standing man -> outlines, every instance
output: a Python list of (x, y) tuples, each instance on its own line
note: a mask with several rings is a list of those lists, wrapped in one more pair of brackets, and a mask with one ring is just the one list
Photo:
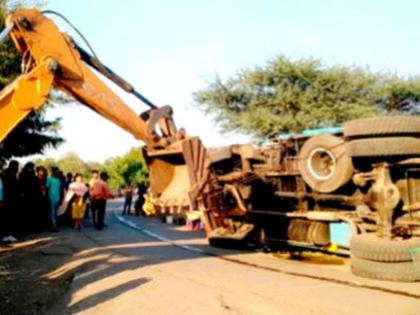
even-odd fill
[(3, 213), (2, 217), (3, 231), (4, 235), (3, 240), (5, 242), (14, 242), (18, 240), (15, 237), (18, 230), (19, 224), (18, 222), (20, 217), (18, 213), (18, 209), (20, 200), (20, 194), (18, 181), (18, 177), (19, 163), (15, 160), (11, 160), (8, 166), (3, 175)]
[(94, 188), (96, 183), (99, 179), (99, 172), (97, 169), (93, 169), (91, 172), (91, 178), (88, 183), (89, 193), (89, 199), (90, 201), (88, 207), (90, 210), (92, 218), (92, 222), (94, 225), (95, 227), (95, 217), (94, 208), (92, 205), (94, 204), (92, 196), (92, 192)]
[(135, 215), (138, 216), (139, 216), (142, 210), (143, 206), (145, 202), (145, 196), (147, 192), (147, 186), (142, 182), (140, 183), (139, 181), (137, 188), (137, 195), (138, 195), (137, 199), (135, 203)]
[(69, 171), (66, 175), (66, 177), (64, 183), (64, 189), (67, 191), (70, 185), (73, 181), (73, 174), (70, 172)]
[(104, 221), (106, 205), (106, 200), (113, 197), (107, 185), (108, 176), (106, 172), (101, 172), (100, 178), (97, 177), (99, 171), (95, 170), (92, 173), (92, 177), (89, 184), (90, 188), (91, 206), (92, 211), (93, 223), (96, 230), (102, 230), (104, 226)]
[(126, 214), (130, 214), (131, 210), (133, 194), (134, 192), (130, 182), (128, 182), (124, 190), (125, 201), (124, 202), (123, 210), (122, 214), (124, 215)]
[(39, 165), (36, 169), (36, 176), (37, 182), (36, 189), (38, 200), (37, 199), (38, 210), (37, 217), (37, 221), (36, 225), (42, 230), (50, 227), (49, 210), (49, 202), (47, 185), (47, 181), (48, 173), (45, 167)]
[(27, 162), (24, 166), (20, 173), (18, 181), (19, 181), (20, 197), (20, 211), (19, 211), (22, 216), (21, 220), (23, 232), (27, 233), (30, 232), (34, 232), (38, 230), (38, 227), (36, 223), (37, 219), (37, 214), (39, 206), (38, 201), (38, 195), (37, 186), (38, 182), (35, 173), (35, 165), (31, 162)]
[(89, 186), (90, 190), (92, 190), (95, 184), (99, 179), (99, 174), (98, 170), (95, 169), (91, 171), (91, 179), (89, 181)]
[(58, 167), (52, 167), (51, 170), (52, 174), (47, 179), (46, 185), (47, 187), (50, 210), (49, 213), (51, 231), (58, 232), (57, 224), (56, 220), (57, 214), (57, 210), (60, 204), (61, 200), (61, 181), (59, 177), (59, 171)]
[(92, 218), (92, 222), (94, 225), (95, 228), (96, 226), (95, 224), (96, 220), (95, 203), (92, 197), (92, 193), (96, 184), (96, 183), (99, 179), (99, 172), (97, 169), (93, 169), (91, 172), (91, 179), (90, 179), (88, 184), (89, 190), (89, 197), (90, 201), (89, 206), (91, 213)]

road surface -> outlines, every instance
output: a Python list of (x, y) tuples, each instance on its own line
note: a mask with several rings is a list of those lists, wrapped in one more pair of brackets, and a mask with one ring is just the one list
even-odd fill
[[(50, 314), (201, 314), (335, 314), (420, 314), (420, 284), (391, 284), (365, 281), (362, 277), (354, 280), (348, 271), (348, 262), (319, 265), (306, 262), (280, 259), (260, 252), (209, 249), (199, 233), (183, 231), (177, 227), (160, 223), (157, 219), (136, 218), (131, 216), (116, 216), (107, 212), (107, 228), (102, 231), (95, 231), (88, 227), (81, 233), (73, 232), (75, 255), (70, 263), (50, 272), (50, 277), (67, 270), (78, 270), (67, 295), (50, 310)], [(110, 202), (110, 210), (120, 209), (120, 202)]]

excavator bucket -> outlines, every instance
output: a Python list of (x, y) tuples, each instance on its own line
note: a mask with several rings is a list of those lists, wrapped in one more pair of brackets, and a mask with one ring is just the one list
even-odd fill
[(150, 179), (150, 185), (152, 197), (156, 200), (155, 204), (161, 213), (177, 213), (194, 207), (197, 196), (203, 188), (208, 179), (210, 162), (207, 151), (198, 137), (193, 137), (173, 143), (170, 147), (163, 150), (150, 151), (144, 150), (144, 154), (149, 169)]

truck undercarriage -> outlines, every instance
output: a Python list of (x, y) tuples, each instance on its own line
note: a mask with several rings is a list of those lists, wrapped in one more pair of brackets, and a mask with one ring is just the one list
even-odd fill
[[(208, 237), (211, 244), (218, 246), (227, 246), (250, 242), (260, 246), (277, 244), (293, 246), (297, 245), (322, 249), (328, 248), (332, 244), (330, 223), (341, 222), (347, 223), (351, 232), (350, 248), (354, 272), (361, 275), (391, 280), (420, 280), (413, 263), (414, 251), (420, 247), (420, 156), (419, 119), (411, 117), (396, 116), (392, 117), (376, 117), (351, 121), (345, 124), (342, 133), (307, 136), (303, 135), (280, 139), (267, 146), (237, 145), (208, 151), (212, 161), (209, 180), (198, 204), (203, 212)], [(374, 271), (380, 267), (391, 268), (396, 266), (405, 270), (383, 275)], [(381, 265), (371, 271), (371, 263)]]

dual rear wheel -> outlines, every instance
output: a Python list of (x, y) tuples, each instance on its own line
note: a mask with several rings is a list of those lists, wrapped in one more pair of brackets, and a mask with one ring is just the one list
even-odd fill
[[(414, 117), (402, 116), (393, 116), (389, 117), (378, 117), (353, 120), (344, 124), (344, 138), (340, 138), (329, 135), (312, 137), (304, 143), (299, 158), (299, 169), (305, 182), (314, 190), (323, 193), (330, 193), (346, 185), (354, 173), (353, 162), (361, 162), (371, 168), (372, 161), (391, 161), (420, 156), (420, 120)], [(350, 249), (352, 257), (351, 267), (354, 274), (365, 277), (384, 280), (401, 281), (420, 281), (420, 257), (416, 262), (409, 250), (420, 249), (420, 237), (414, 237), (407, 239), (398, 238), (392, 239), (381, 239), (374, 233), (366, 233), (359, 235), (354, 235), (351, 239)]]
[[(354, 159), (360, 159), (366, 162), (370, 159), (374, 159), (383, 161), (401, 159), (420, 155), (420, 120), (414, 117), (404, 116), (391, 116), (389, 117), (377, 117), (350, 121), (344, 125), (344, 136), (347, 140), (346, 147), (346, 154)], [(350, 249), (351, 253), (351, 267), (354, 274), (365, 277), (384, 280), (412, 282), (413, 281), (420, 281), (420, 262), (416, 261), (411, 251), (420, 247), (420, 237), (414, 237), (407, 239), (398, 238), (390, 239), (379, 238), (375, 233), (366, 233), (359, 235), (354, 235), (351, 239)]]

